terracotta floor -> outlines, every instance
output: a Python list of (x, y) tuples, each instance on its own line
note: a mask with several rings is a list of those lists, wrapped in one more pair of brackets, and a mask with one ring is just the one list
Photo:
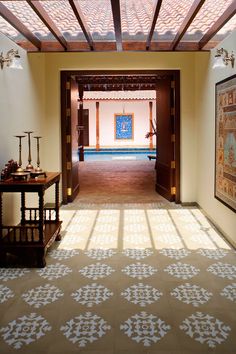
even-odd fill
[(120, 161), (90, 162), (80, 162), (80, 192), (76, 201), (84, 202), (105, 203), (132, 203), (136, 202), (143, 203), (156, 202), (164, 199), (155, 192), (155, 162), (147, 160), (143, 161)]
[(186, 208), (167, 202), (154, 192), (154, 170), (152, 164), (139, 165), (133, 164), (129, 173), (130, 164), (115, 164), (113, 171), (108, 171), (113, 167), (95, 164), (81, 166), (81, 194), (75, 202), (61, 208), (61, 217), (63, 221), (62, 241), (53, 244), (47, 255), (47, 266), (42, 269), (32, 269), (22, 268), (8, 269), (0, 268), (0, 353), (45, 354), (189, 354), (234, 354), (236, 346), (236, 258), (235, 252), (198, 208)]

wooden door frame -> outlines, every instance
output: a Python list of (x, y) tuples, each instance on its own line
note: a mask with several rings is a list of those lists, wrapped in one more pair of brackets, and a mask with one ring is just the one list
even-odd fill
[(62, 187), (63, 203), (67, 203), (65, 196), (65, 192), (67, 188), (67, 176), (66, 165), (67, 161), (66, 150), (66, 105), (66, 82), (71, 76), (76, 77), (84, 76), (88, 75), (96, 77), (97, 76), (104, 76), (109, 75), (114, 77), (118, 75), (127, 76), (151, 75), (155, 75), (157, 79), (162, 79), (167, 76), (171, 76), (175, 83), (175, 127), (174, 131), (175, 137), (175, 184), (176, 189), (175, 200), (176, 203), (180, 203), (180, 70), (63, 70), (60, 75), (61, 81), (61, 147), (62, 155), (61, 153), (62, 169)]

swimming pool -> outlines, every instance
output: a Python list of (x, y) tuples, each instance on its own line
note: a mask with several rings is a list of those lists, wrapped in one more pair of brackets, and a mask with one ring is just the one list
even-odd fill
[(147, 160), (147, 155), (151, 155), (155, 156), (156, 155), (156, 151), (155, 150), (151, 150), (144, 148), (102, 148), (98, 151), (95, 151), (97, 150), (92, 148), (86, 149), (85, 147), (84, 152), (84, 160), (87, 161), (108, 161), (115, 160), (113, 161), (122, 160)]

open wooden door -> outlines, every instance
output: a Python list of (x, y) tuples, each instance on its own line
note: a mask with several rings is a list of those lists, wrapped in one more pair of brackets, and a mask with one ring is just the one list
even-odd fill
[(87, 109), (83, 109), (83, 121), (84, 129), (83, 134), (84, 132), (84, 138), (83, 136), (84, 140), (83, 140), (84, 142), (84, 146), (89, 146), (89, 110)]
[(62, 72), (62, 121), (62, 160), (63, 182), (62, 190), (63, 192), (63, 203), (65, 204), (74, 200), (79, 191), (79, 170), (78, 147), (78, 135), (77, 131), (78, 119), (78, 86), (75, 80), (71, 77), (66, 77)]
[[(158, 80), (156, 101), (157, 105), (156, 109), (157, 115), (157, 143), (156, 184), (156, 191), (165, 198), (170, 201), (180, 202), (179, 189), (179, 149), (177, 148), (179, 145), (179, 98), (176, 92), (176, 85), (179, 85), (179, 76), (177, 73), (177, 77), (171, 75), (164, 79)], [(179, 87), (177, 91), (179, 93)]]
[(83, 115), (81, 115), (79, 108), (78, 110), (78, 125), (82, 128), (79, 133), (79, 135), (78, 144), (84, 146), (89, 146), (89, 110), (87, 109), (83, 109)]

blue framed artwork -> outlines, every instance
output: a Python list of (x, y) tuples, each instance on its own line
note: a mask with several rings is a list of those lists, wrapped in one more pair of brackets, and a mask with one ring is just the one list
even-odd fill
[(115, 129), (115, 140), (121, 140), (128, 139), (132, 140), (133, 138), (133, 113), (128, 113), (130, 114), (115, 114), (115, 119), (114, 123)]

